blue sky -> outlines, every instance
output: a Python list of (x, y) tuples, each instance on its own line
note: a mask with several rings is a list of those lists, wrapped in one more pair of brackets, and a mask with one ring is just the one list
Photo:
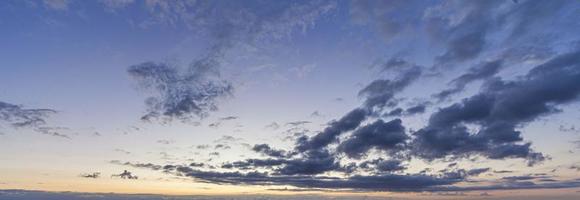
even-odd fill
[(264, 194), (273, 195), (313, 193), (320, 195), (366, 194), (399, 198), (431, 198), (459, 194), (464, 198), (502, 198), (536, 190), (535, 197), (563, 195), (564, 200), (578, 197), (580, 161), (577, 156), (579, 136), (580, 64), (579, 56), (580, 4), (574, 1), (397, 1), (264, 1), (46, 0), (24, 1), (9, 0), (0, 3), (0, 149), (0, 188), (48, 191), (226, 195), (235, 194)]

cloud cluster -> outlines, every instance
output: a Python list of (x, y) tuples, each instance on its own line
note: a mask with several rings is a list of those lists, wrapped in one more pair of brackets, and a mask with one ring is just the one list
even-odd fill
[[(275, 185), (293, 186), (302, 189), (343, 189), (361, 191), (408, 191), (457, 192), (475, 190), (488, 190), (580, 187), (579, 180), (557, 180), (545, 175), (509, 176), (478, 186), (459, 186), (475, 177), (492, 172), (490, 168), (457, 169), (457, 163), (448, 164), (449, 169), (432, 173), (427, 169), (418, 173), (407, 173), (409, 161), (415, 159), (429, 162), (438, 161), (456, 161), (468, 158), (499, 159), (524, 159), (530, 167), (547, 160), (548, 156), (534, 150), (521, 131), (528, 124), (561, 111), (563, 107), (580, 99), (580, 50), (562, 48), (552, 52), (546, 47), (539, 50), (521, 45), (537, 27), (566, 7), (566, 1), (453, 1), (437, 2), (396, 0), (392, 1), (353, 1), (349, 9), (353, 22), (373, 26), (384, 39), (391, 40), (408, 30), (419, 30), (428, 35), (426, 39), (441, 47), (426, 67), (396, 56), (381, 64), (381, 78), (371, 81), (358, 92), (363, 104), (332, 121), (320, 133), (299, 135), (290, 149), (281, 149), (265, 144), (256, 144), (250, 149), (263, 157), (224, 162), (218, 170), (197, 162), (186, 165), (165, 165), (113, 162), (120, 165), (156, 170), (209, 183), (224, 184)], [(301, 4), (282, 2), (274, 6), (258, 3), (253, 6), (235, 2), (227, 5), (220, 1), (197, 2), (181, 1), (171, 4), (161, 1), (147, 1), (151, 17), (144, 25), (162, 24), (173, 26), (183, 26), (210, 36), (212, 40), (207, 52), (186, 66), (177, 66), (162, 62), (146, 62), (130, 66), (128, 72), (141, 87), (152, 93), (146, 101), (148, 108), (144, 120), (156, 119), (189, 121), (195, 118), (203, 118), (219, 108), (219, 99), (232, 95), (235, 85), (222, 77), (221, 70), (228, 51), (235, 47), (283, 38), (297, 29), (306, 29), (320, 17), (337, 6), (331, 1), (314, 1)], [(423, 102), (406, 108), (401, 106), (401, 93), (426, 76), (427, 69), (438, 70), (462, 64), (471, 67), (447, 84), (451, 87), (434, 93), (440, 107), (431, 113), (425, 113), (431, 102)], [(0, 103), (0, 116), (3, 121), (15, 120), (11, 125), (44, 123), (44, 116), (33, 113), (47, 113)], [(531, 70), (511, 79), (499, 77), (501, 70), (517, 65), (523, 65), (524, 60), (540, 51), (549, 51), (541, 61), (530, 64)], [(439, 104), (464, 91), (467, 85), (477, 81), (483, 83), (480, 89), (460, 100), (445, 105)], [(424, 113), (429, 119), (416, 130), (411, 131), (405, 124), (405, 117)], [(310, 121), (296, 121), (285, 124), (293, 128), (300, 127)], [(126, 171), (115, 176), (128, 179), (137, 179), (132, 173)], [(233, 136), (227, 136), (215, 142), (221, 143), (237, 141)], [(228, 116), (209, 126), (219, 126), (219, 122), (236, 119)], [(227, 149), (227, 144), (216, 144), (213, 149)], [(268, 128), (279, 129), (281, 125), (273, 122)], [(209, 149), (210, 145), (201, 145), (197, 149)], [(210, 156), (219, 156), (219, 152), (211, 152)], [(504, 171), (493, 171), (497, 174), (512, 172)], [(114, 9), (125, 9), (125, 5), (119, 6)]]
[[(498, 77), (485, 78), (483, 86), (479, 92), (456, 103), (440, 108), (431, 114), (426, 125), (414, 132), (408, 132), (400, 118), (390, 120), (376, 119), (385, 107), (392, 107), (388, 102), (397, 105), (396, 96), (416, 79), (414, 74), (421, 71), (415, 68), (401, 71), (401, 76), (391, 80), (373, 81), (360, 92), (366, 98), (361, 107), (352, 110), (336, 121), (331, 121), (323, 131), (311, 136), (303, 136), (297, 139), (294, 148), (290, 150), (275, 149), (266, 144), (256, 145), (251, 149), (267, 157), (256, 159), (252, 158), (223, 164), (221, 169), (234, 170), (229, 172), (199, 169), (188, 166), (176, 166), (164, 169), (168, 173), (213, 183), (226, 184), (288, 185), (300, 188), (368, 190), (379, 191), (453, 191), (540, 188), (566, 188), (579, 186), (578, 181), (567, 181), (555, 180), (548, 176), (520, 177), (506, 177), (498, 183), (492, 183), (488, 186), (455, 186), (456, 183), (469, 181), (471, 177), (490, 172), (491, 168), (457, 169), (444, 170), (433, 174), (420, 173), (414, 174), (405, 173), (407, 159), (414, 158), (428, 161), (439, 160), (452, 160), (474, 157), (493, 159), (521, 158), (526, 160), (530, 166), (548, 159), (545, 155), (533, 150), (530, 142), (525, 142), (519, 128), (542, 117), (559, 112), (561, 106), (578, 101), (580, 93), (580, 66), (579, 49), (556, 56), (532, 68), (527, 74), (512, 80), (505, 80)], [(481, 76), (473, 69), (467, 75), (457, 80), (466, 81), (477, 79)], [(379, 159), (367, 160), (371, 155), (379, 155)], [(344, 176), (329, 176), (341, 172)], [(354, 162), (346, 163), (345, 157)]]
[(231, 95), (233, 88), (231, 84), (223, 80), (219, 80), (219, 76), (214, 67), (216, 61), (209, 57), (208, 60), (199, 61), (191, 64), (188, 68), (184, 70), (165, 63), (159, 63), (147, 62), (131, 66), (128, 70), (129, 74), (136, 79), (143, 88), (151, 90), (156, 95), (148, 98), (146, 102), (149, 109), (148, 113), (141, 118), (144, 120), (149, 120), (161, 117), (166, 117), (169, 119), (177, 119), (185, 121), (189, 120), (194, 117), (202, 117), (207, 116), (208, 112), (217, 109), (217, 100), (221, 97)]
[[(422, 128), (412, 133), (408, 133), (401, 118), (388, 121), (372, 119), (388, 107), (397, 106), (396, 95), (418, 79), (422, 72), (421, 67), (415, 66), (399, 71), (399, 75), (392, 79), (380, 79), (372, 82), (358, 93), (365, 99), (363, 105), (351, 111), (338, 120), (330, 122), (324, 130), (312, 136), (304, 136), (297, 139), (294, 149), (288, 151), (275, 149), (266, 144), (256, 145), (252, 149), (269, 158), (262, 159), (248, 159), (224, 164), (221, 168), (240, 170), (233, 172), (205, 171), (184, 166), (171, 168), (167, 172), (208, 182), (236, 184), (289, 185), (301, 188), (406, 191), (450, 191), (531, 188), (561, 188), (578, 186), (578, 181), (543, 181), (544, 183), (529, 182), (546, 180), (535, 177), (528, 179), (509, 177), (502, 179), (505, 183), (498, 185), (471, 187), (458, 187), (453, 184), (465, 181), (470, 177), (489, 172), (489, 168), (443, 171), (438, 174), (400, 174), (406, 169), (404, 160), (412, 157), (430, 161), (439, 159), (450, 160), (479, 156), (492, 159), (523, 158), (530, 166), (548, 158), (543, 154), (533, 151), (529, 142), (525, 142), (518, 128), (538, 119), (560, 111), (559, 106), (577, 101), (580, 93), (580, 50), (562, 54), (534, 67), (525, 75), (512, 80), (504, 80), (494, 76), (502, 66), (502, 61), (491, 61), (479, 65), (453, 81), (454, 90), (461, 91), (463, 85), (475, 80), (483, 80), (484, 84), (479, 92), (458, 102), (439, 109), (431, 114), (428, 123)], [(363, 160), (376, 151), (391, 159), (377, 159), (348, 164), (343, 163), (342, 154), (353, 160)], [(327, 176), (327, 174), (341, 172), (349, 175), (343, 177)], [(419, 105), (415, 112), (421, 112), (425, 105)], [(360, 174), (361, 170), (372, 174)]]

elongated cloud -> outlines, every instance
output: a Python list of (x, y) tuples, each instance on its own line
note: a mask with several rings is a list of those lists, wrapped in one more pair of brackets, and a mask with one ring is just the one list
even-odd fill
[(50, 109), (29, 109), (19, 105), (16, 105), (0, 101), (0, 121), (8, 124), (13, 127), (19, 128), (22, 127), (32, 127), (32, 128), (41, 126), (46, 124), (46, 120), (52, 115), (57, 113), (57, 111)]

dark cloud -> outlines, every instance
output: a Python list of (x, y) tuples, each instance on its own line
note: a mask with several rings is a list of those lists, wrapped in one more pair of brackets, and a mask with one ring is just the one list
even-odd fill
[(433, 38), (444, 42), (445, 48), (445, 52), (436, 58), (440, 64), (446, 65), (450, 63), (467, 61), (478, 57), (487, 47), (489, 42), (488, 35), (501, 24), (496, 20), (499, 13), (498, 7), (507, 2), (502, 0), (492, 0), (488, 1), (454, 1), (444, 5), (440, 5), (428, 11), (425, 18), (426, 28)]
[(437, 99), (443, 100), (454, 94), (458, 93), (464, 90), (465, 86), (470, 83), (477, 80), (484, 80), (489, 78), (493, 76), (498, 73), (503, 66), (503, 60), (493, 60), (495, 61), (490, 61), (482, 63), (471, 68), (464, 74), (451, 81), (452, 88), (444, 90), (434, 95)]
[(393, 117), (406, 116), (410, 116), (423, 113), (425, 112), (427, 107), (427, 103), (423, 103), (423, 104), (416, 105), (405, 109), (398, 107), (382, 115), (385, 117)]
[(510, 181), (525, 181), (537, 179), (546, 178), (550, 178), (550, 176), (542, 175), (526, 175), (522, 176), (512, 176), (504, 177), (500, 178), (503, 180)]
[(204, 167), (205, 165), (205, 163), (192, 162), (188, 165), (191, 167)]
[(400, 160), (385, 160), (381, 158), (373, 160), (363, 162), (360, 164), (360, 168), (367, 169), (373, 167), (376, 172), (380, 173), (387, 172), (391, 173), (394, 172), (403, 171), (408, 168), (402, 164), (404, 163)]
[(324, 173), (326, 172), (340, 170), (340, 166), (337, 160), (332, 153), (326, 150), (310, 150), (300, 156), (302, 157), (291, 158), (289, 154), (286, 158), (281, 157), (277, 157), (274, 159), (269, 158), (267, 159), (249, 159), (226, 164), (221, 167), (228, 168), (236, 168), (246, 170), (260, 168), (270, 168), (275, 174), (282, 175), (312, 175)]
[[(576, 51), (560, 55), (534, 68), (525, 76), (514, 81), (505, 81), (498, 79), (489, 80), (481, 92), (458, 103), (441, 109), (431, 115), (428, 126), (416, 132), (413, 144), (415, 155), (428, 159), (442, 158), (448, 156), (466, 156), (474, 154), (482, 155), (493, 159), (516, 158), (526, 158), (530, 165), (546, 159), (544, 155), (534, 152), (530, 147), (531, 143), (524, 143), (520, 132), (515, 129), (524, 124), (535, 120), (540, 117), (557, 112), (559, 105), (576, 101), (580, 92), (580, 60), (577, 55), (580, 52)], [(480, 125), (479, 131), (472, 133), (464, 124)]]
[[(468, 181), (470, 176), (477, 176), (490, 171), (490, 168), (478, 168), (467, 170), (463, 169), (449, 170), (444, 170), (439, 174), (431, 175), (421, 174), (395, 174), (394, 172), (401, 171), (407, 168), (398, 160), (389, 160), (377, 159), (361, 164), (360, 168), (373, 168), (377, 169), (373, 175), (355, 175), (343, 177), (315, 176), (304, 173), (280, 173), (282, 168), (278, 168), (272, 173), (255, 171), (257, 166), (270, 168), (282, 166), (291, 161), (282, 159), (248, 159), (248, 160), (222, 165), (223, 169), (238, 169), (232, 172), (199, 170), (186, 165), (166, 165), (162, 167), (158, 165), (124, 163), (124, 165), (154, 170), (161, 170), (166, 173), (192, 178), (196, 181), (217, 184), (250, 185), (277, 185), (292, 186), (302, 189), (317, 189), (364, 191), (386, 191), (409, 192), (437, 192), (503, 190), (568, 188), (580, 187), (580, 182), (576, 180), (556, 180), (544, 181), (550, 177), (545, 174), (534, 174), (522, 176), (504, 177), (500, 183), (494, 182), (480, 186), (456, 186), (455, 184)], [(542, 183), (529, 182), (535, 179)], [(336, 167), (337, 171), (342, 169)], [(248, 172), (241, 172), (248, 169)]]
[(235, 120), (239, 118), (240, 117), (234, 116), (226, 116), (228, 117), (224, 117), (220, 118), (220, 120), (225, 121), (231, 120)]
[(405, 110), (405, 114), (410, 115), (420, 114), (425, 112), (427, 107), (427, 105), (425, 104), (420, 104), (422, 105), (418, 105), (410, 107)]
[[(508, 82), (497, 79), (488, 80), (482, 92), (453, 105), (441, 109), (432, 115), (428, 125), (414, 134), (412, 138), (407, 135), (400, 119), (385, 122), (381, 120), (362, 126), (361, 125), (370, 115), (370, 108), (383, 104), (365, 103), (364, 107), (353, 110), (339, 120), (331, 122), (327, 128), (312, 137), (305, 136), (297, 140), (295, 151), (284, 157), (279, 151), (274, 155), (275, 159), (252, 159), (226, 164), (222, 167), (230, 169), (252, 170), (262, 168), (271, 169), (273, 174), (255, 172), (250, 175), (260, 175), (263, 179), (294, 178), (305, 175), (315, 175), (333, 171), (351, 173), (356, 172), (356, 165), (352, 163), (345, 166), (340, 165), (335, 153), (330, 150), (324, 150), (331, 143), (338, 142), (337, 151), (346, 153), (349, 157), (360, 158), (372, 148), (380, 150), (412, 155), (429, 160), (443, 158), (450, 156), (459, 157), (475, 154), (486, 156), (493, 159), (516, 158), (526, 158), (531, 164), (545, 159), (544, 155), (532, 151), (529, 143), (525, 143), (515, 127), (532, 120), (555, 109), (546, 109), (522, 115), (518, 106), (548, 107), (574, 100), (574, 95), (555, 96), (541, 101), (530, 100), (525, 92), (550, 92), (541, 88), (543, 87), (554, 89), (559, 87), (536, 84), (561, 75), (561, 70), (565, 69), (568, 77), (566, 84), (554, 86), (572, 87), (579, 73), (568, 65), (576, 66), (575, 62), (570, 62), (569, 56), (562, 56), (535, 68), (526, 77)], [(370, 169), (369, 165), (374, 166), (372, 172), (377, 173), (403, 171), (405, 167), (400, 160), (380, 160), (363, 162), (359, 167)], [(460, 182), (471, 176), (476, 176), (490, 171), (489, 167), (467, 170), (445, 171), (439, 178)], [(397, 82), (402, 83), (409, 79), (402, 78), (397, 81), (374, 82), (364, 89), (365, 93), (379, 94), (393, 92), (385, 99), (392, 99), (394, 94), (392, 85)], [(491, 75), (473, 70), (471, 72), (455, 80), (464, 83)], [(475, 124), (483, 127), (476, 134), (472, 134), (464, 124)], [(272, 148), (266, 145), (259, 145), (254, 149), (267, 155)], [(445, 187), (425, 190), (462, 190), (466, 188)], [(339, 136), (349, 131), (354, 131), (342, 141), (338, 141)], [(236, 178), (246, 178), (245, 174), (234, 172)], [(570, 90), (563, 88), (557, 91), (566, 91), (570, 93), (578, 93), (575, 89)], [(515, 107), (511, 104), (503, 105), (512, 101), (522, 103)], [(412, 140), (410, 148), (406, 148), (406, 140)], [(540, 185), (532, 187), (555, 187), (552, 185)], [(486, 190), (486, 188), (477, 188), (473, 190)], [(402, 84), (401, 89), (411, 82)], [(532, 85), (540, 88), (531, 90)], [(237, 183), (246, 183), (244, 179)], [(310, 185), (302, 187), (314, 187)], [(284, 183), (295, 186), (299, 185)]]
[[(505, 47), (510, 46), (517, 50), (519, 45), (533, 43), (539, 41), (533, 37), (546, 38), (543, 34), (557, 32), (551, 28), (550, 22), (557, 21), (558, 15), (564, 12), (566, 8), (576, 9), (569, 1), (557, 0), (546, 3), (534, 1), (523, 1), (516, 3), (504, 0), (470, 1), (448, 1), (440, 2), (405, 0), (382, 1), (366, 0), (350, 2), (349, 10), (352, 22), (356, 24), (369, 26), (375, 33), (387, 41), (391, 41), (404, 33), (426, 32), (431, 42), (441, 44), (444, 52), (435, 57), (437, 67), (449, 67), (461, 62), (471, 61), (477, 59), (489, 49), (497, 49), (496, 45)], [(404, 65), (404, 61), (399, 59), (390, 59), (385, 66), (395, 67)], [(561, 20), (575, 20), (569, 17)], [(532, 48), (525, 51), (532, 51)]]
[(257, 144), (252, 147), (253, 152), (254, 151), (271, 157), (279, 157), (277, 158), (285, 157), (286, 152), (283, 150), (279, 150), (273, 149), (267, 144)]
[[(453, 184), (466, 181), (468, 177), (480, 175), (489, 172), (491, 168), (459, 169), (454, 165), (452, 170), (446, 170), (437, 175), (426, 175), (427, 171), (420, 174), (395, 174), (406, 169), (401, 158), (414, 157), (427, 160), (463, 158), (473, 156), (481, 156), (492, 159), (525, 158), (531, 165), (546, 159), (545, 155), (532, 150), (531, 143), (524, 141), (519, 128), (539, 118), (558, 111), (559, 106), (576, 100), (580, 89), (580, 75), (577, 59), (570, 55), (562, 55), (534, 68), (527, 75), (508, 81), (493, 77), (508, 63), (502, 58), (480, 63), (449, 83), (451, 88), (436, 94), (441, 99), (462, 91), (466, 85), (479, 80), (485, 81), (480, 92), (457, 103), (442, 108), (432, 113), (427, 125), (410, 135), (405, 130), (401, 119), (386, 122), (378, 118), (385, 108), (391, 109), (384, 116), (412, 115), (425, 112), (427, 105), (421, 104), (405, 109), (397, 107), (400, 100), (395, 96), (422, 76), (422, 68), (398, 57), (394, 57), (381, 65), (381, 71), (396, 72), (395, 78), (374, 80), (358, 93), (364, 100), (363, 105), (351, 111), (338, 120), (330, 122), (326, 128), (315, 135), (299, 137), (293, 150), (287, 152), (275, 149), (266, 144), (254, 145), (253, 150), (269, 157), (265, 159), (249, 159), (223, 164), (222, 168), (237, 171), (233, 172), (197, 170), (187, 166), (166, 168), (172, 173), (214, 183), (265, 185), (287, 185), (303, 188), (328, 189), (345, 189), (385, 191), (452, 191), (533, 188), (562, 188), (578, 186), (578, 182), (554, 181), (547, 183), (527, 182), (541, 178), (525, 179), (505, 178), (506, 183), (474, 187), (460, 187)], [(491, 1), (451, 2), (430, 7), (424, 14), (425, 7), (406, 9), (424, 3), (403, 1), (358, 1), (352, 3), (351, 13), (353, 20), (376, 26), (381, 34), (390, 39), (403, 31), (407, 22), (416, 22), (414, 17), (423, 17), (427, 29), (434, 39), (443, 43), (445, 50), (436, 59), (436, 64), (452, 64), (477, 59), (490, 45), (490, 34), (505, 24), (515, 25), (513, 33), (525, 33), (535, 22), (516, 15), (539, 8), (538, 4), (525, 2), (520, 5), (511, 5), (509, 1)], [(341, 154), (346, 154), (349, 159), (360, 161), (370, 150), (379, 150), (381, 157), (397, 157), (367, 161), (357, 166), (355, 161), (343, 166)], [(341, 177), (326, 177), (321, 175), (333, 172), (345, 172), (349, 176)], [(402, 12), (421, 13), (407, 17), (390, 17)], [(356, 174), (358, 168), (368, 169), (369, 175)], [(303, 125), (305, 121), (298, 121), (287, 124), (293, 126)], [(560, 8), (550, 6), (549, 14)], [(275, 130), (279, 124), (273, 124)]]
[(384, 114), (385, 117), (392, 117), (401, 116), (403, 112), (403, 109), (401, 108), (396, 108)]
[(312, 137), (303, 136), (297, 140), (297, 144), (296, 148), (301, 152), (314, 149), (319, 149), (325, 147), (329, 144), (335, 141), (338, 136), (343, 133), (349, 131), (353, 130), (359, 126), (366, 118), (368, 114), (367, 110), (361, 109), (354, 109), (337, 121), (330, 122), (330, 125), (321, 132)]
[(359, 158), (366, 155), (367, 152), (372, 149), (380, 150), (390, 154), (396, 153), (405, 148), (405, 144), (409, 137), (405, 132), (405, 129), (402, 124), (402, 120), (398, 119), (393, 120), (385, 123), (383, 120), (378, 120), (368, 125), (362, 127), (356, 130), (337, 147), (337, 151), (345, 153), (348, 157)]
[(381, 79), (373, 81), (359, 92), (359, 96), (363, 97), (365, 98), (364, 107), (368, 109), (377, 109), (382, 110), (384, 107), (393, 105), (397, 103), (392, 101), (396, 94), (405, 88), (419, 78), (422, 73), (421, 67), (417, 66), (413, 66), (401, 72), (399, 76), (392, 80), (388, 79)]
[[(293, 149), (287, 152), (281, 151), (264, 144), (254, 146), (253, 150), (269, 157), (264, 159), (249, 159), (221, 164), (221, 169), (214, 171), (203, 171), (188, 165), (180, 166), (175, 165), (162, 167), (165, 172), (192, 178), (204, 182), (219, 184), (280, 185), (294, 186), (303, 189), (348, 189), (358, 191), (376, 191), (449, 192), (546, 188), (568, 188), (579, 187), (580, 183), (576, 180), (569, 181), (557, 180), (546, 174), (536, 174), (507, 177), (494, 181), (474, 180), (487, 183), (479, 186), (455, 185), (459, 183), (472, 182), (471, 178), (490, 172), (491, 168), (458, 169), (457, 164), (449, 165), (449, 169), (438, 171), (426, 170), (418, 174), (402, 173), (406, 170), (405, 159), (441, 160), (446, 161), (474, 156), (480, 156), (491, 159), (524, 158), (531, 165), (547, 159), (543, 154), (533, 151), (529, 142), (525, 142), (518, 128), (541, 117), (558, 112), (560, 106), (576, 101), (580, 92), (580, 59), (576, 51), (567, 54), (563, 54), (533, 68), (525, 75), (508, 81), (497, 78), (487, 78), (479, 92), (456, 103), (441, 108), (431, 114), (427, 125), (412, 134), (407, 133), (401, 119), (396, 119), (386, 122), (374, 115), (385, 103), (374, 104), (367, 101), (359, 108), (354, 109), (338, 120), (330, 122), (327, 127), (317, 134), (298, 138)], [(385, 96), (388, 102), (400, 91), (410, 84), (413, 79), (398, 78), (388, 81), (374, 82), (364, 89), (365, 94), (391, 94)], [(378, 159), (364, 160), (370, 150), (377, 150)], [(456, 80), (468, 82), (482, 76), (473, 74)], [(142, 168), (161, 170), (157, 165), (143, 165)], [(327, 176), (340, 172), (345, 176)], [(364, 123), (370, 119), (374, 120), (369, 123)], [(376, 95), (365, 95), (372, 98)], [(345, 164), (346, 158), (350, 163)], [(382, 100), (373, 102), (387, 102)]]
[(118, 174), (111, 175), (111, 177), (118, 177), (122, 179), (138, 179), (138, 177), (130, 172), (126, 170), (125, 169), (122, 173)]
[[(360, 91), (360, 95), (366, 98), (365, 103), (361, 108), (354, 109), (338, 120), (330, 122), (328, 126), (321, 132), (313, 136), (304, 136), (297, 138), (294, 150), (284, 155), (265, 145), (259, 145), (255, 150), (262, 153), (271, 154), (275, 153), (275, 155), (269, 155), (277, 159), (251, 159), (226, 164), (222, 166), (229, 169), (234, 168), (245, 170), (260, 168), (270, 169), (276, 175), (293, 176), (316, 175), (334, 171), (353, 172), (346, 166), (341, 166), (336, 154), (333, 150), (327, 149), (330, 144), (337, 142), (341, 135), (351, 131), (355, 132), (342, 143), (338, 143), (340, 151), (352, 156), (360, 156), (370, 149), (393, 152), (397, 149), (402, 149), (404, 143), (408, 138), (399, 119), (388, 122), (379, 120), (364, 127), (359, 127), (365, 120), (371, 116), (374, 110), (379, 111), (392, 100), (395, 95), (409, 85), (419, 77), (422, 71), (419, 66), (409, 64), (407, 68), (399, 69), (397, 73), (402, 75), (391, 80), (383, 79), (375, 81)], [(304, 124), (303, 120), (290, 125), (294, 126)], [(382, 163), (385, 170), (389, 167), (387, 163)], [(362, 146), (352, 145), (356, 143)], [(374, 143), (369, 146), (368, 142)]]
[(311, 150), (304, 154), (304, 158), (286, 160), (285, 165), (277, 170), (276, 171), (281, 174), (286, 175), (307, 175), (320, 174), (329, 171), (337, 170), (340, 167), (338, 162), (332, 153), (328, 151), (324, 150)]
[(169, 172), (181, 176), (190, 177), (203, 182), (222, 184), (237, 184), (260, 185), (288, 185), (303, 188), (336, 189), (376, 190), (385, 191), (420, 191), (433, 186), (448, 185), (461, 181), (456, 179), (440, 178), (434, 176), (418, 175), (402, 175), (390, 174), (370, 176), (362, 176), (358, 175), (345, 178), (302, 176), (303, 175), (290, 176), (283, 174), (276, 175), (272, 174), (257, 172), (257, 171), (245, 173), (237, 172), (223, 172), (203, 171), (183, 166), (171, 168)]

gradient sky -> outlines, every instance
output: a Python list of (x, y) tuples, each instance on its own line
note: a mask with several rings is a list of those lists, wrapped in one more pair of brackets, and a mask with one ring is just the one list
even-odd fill
[[(291, 199), (291, 195), (319, 199), (335, 196), (387, 196), (396, 199), (519, 199), (580, 199), (580, 44), (580, 2), (572, 0), (485, 0), (465, 1), (395, 0), (373, 1), (277, 1), (47, 0), (5, 0), (0, 2), (0, 199), (87, 198), (88, 193), (109, 193), (181, 195), (260, 195), (265, 198)], [(104, 195), (103, 199), (131, 199), (142, 197)], [(46, 193), (69, 191), (84, 193)]]

